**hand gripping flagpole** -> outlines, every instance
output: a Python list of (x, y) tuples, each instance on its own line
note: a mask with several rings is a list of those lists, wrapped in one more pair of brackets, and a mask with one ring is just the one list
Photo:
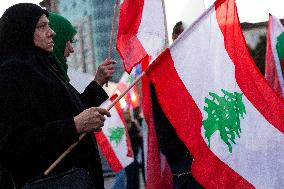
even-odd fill
[[(114, 35), (115, 25), (117, 17), (117, 12), (118, 14), (117, 8), (118, 10), (118, 5), (120, 2), (120, 0), (116, 0), (116, 2), (114, 6), (114, 13), (112, 23), (112, 28), (110, 37), (109, 42), (109, 48), (108, 55), (108, 59), (111, 59), (112, 57), (112, 51), (113, 47)], [(108, 87), (108, 81), (106, 84), (106, 87)]]
[[(78, 144), (87, 134), (88, 133), (84, 133), (79, 136), (79, 140), (71, 145), (54, 163), (47, 169), (44, 173), (45, 176), (49, 175), (50, 172), (66, 157)], [(141, 80), (141, 78), (145, 76), (146, 74), (146, 72), (142, 72), (130, 85), (126, 90), (122, 93), (111, 103), (107, 109), (108, 111), (124, 96), (137, 82)]]

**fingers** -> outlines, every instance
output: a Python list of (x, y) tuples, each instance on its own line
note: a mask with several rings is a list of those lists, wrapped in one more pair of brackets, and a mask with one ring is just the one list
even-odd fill
[(112, 65), (116, 64), (116, 61), (112, 59), (107, 59), (100, 65)]
[(97, 72), (95, 76), (95, 81), (102, 86), (110, 80), (114, 73), (115, 69), (114, 65), (117, 63), (113, 60), (111, 59), (106, 59), (98, 68)]
[(103, 108), (100, 108), (96, 107), (96, 110), (102, 115), (106, 115), (107, 117), (111, 117), (111, 116), (110, 112)]
[(110, 112), (103, 108), (92, 107), (92, 108), (87, 109), (82, 112), (78, 115), (74, 117), (75, 126), (77, 131), (77, 133), (91, 132), (95, 131), (99, 131), (102, 129), (100, 128), (104, 126), (105, 119), (106, 121), (105, 115), (109, 117), (110, 117)]

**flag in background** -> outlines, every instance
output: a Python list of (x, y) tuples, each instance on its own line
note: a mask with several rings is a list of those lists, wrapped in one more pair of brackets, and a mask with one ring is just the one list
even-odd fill
[[(284, 57), (283, 55), (281, 56), (278, 55), (284, 54), (284, 28), (279, 19), (270, 14), (269, 17), (268, 27), (267, 38), (266, 54), (265, 73), (265, 77), (272, 88), (282, 97), (283, 97), (284, 89), (284, 83), (283, 74), (281, 66), (280, 57)], [(281, 36), (282, 33), (282, 38)]]
[(153, 54), (157, 54), (164, 49), (165, 45), (166, 36), (165, 23), (165, 18), (163, 8), (163, 2), (160, 0), (124, 0), (120, 7), (120, 13), (119, 18), (117, 38), (116, 47), (123, 61), (126, 72), (130, 73), (133, 67), (139, 63), (146, 56), (152, 56)]
[(255, 65), (247, 49), (246, 44), (240, 25), (234, 0), (218, 0), (187, 30), (175, 41), (171, 47), (163, 52), (150, 66), (147, 71), (155, 87), (156, 93), (163, 110), (175, 129), (178, 135), (184, 142), (193, 156), (192, 173), (198, 182), (207, 188), (282, 188), (284, 183), (284, 105), (282, 100), (269, 86)]
[[(107, 119), (104, 123), (104, 127), (102, 127), (102, 132), (95, 132), (96, 139), (99, 146), (103, 154), (113, 171), (118, 172), (127, 166), (134, 161), (134, 157), (129, 136), (128, 133), (126, 124), (120, 107), (118, 103), (110, 110), (111, 117)], [(114, 96), (103, 103), (100, 107), (104, 108), (108, 108), (112, 102), (118, 96)]]
[[(138, 88), (136, 84), (135, 84), (119, 102), (122, 110), (126, 111), (137, 108), (139, 105), (139, 99)], [(129, 75), (127, 72), (124, 72), (114, 92), (114, 94), (120, 95), (122, 93), (133, 83), (136, 78), (136, 69), (134, 68)]]
[[(120, 12), (118, 30), (116, 47), (123, 61), (126, 72), (130, 73), (131, 69), (137, 64), (143, 62), (148, 65), (149, 61), (158, 55), (167, 45), (167, 35), (166, 31), (164, 9), (162, 0), (124, 0), (121, 5)], [(152, 189), (171, 188), (172, 185), (167, 182), (171, 182), (167, 173), (163, 171), (166, 169), (160, 169), (168, 166), (162, 166), (161, 159), (164, 161), (164, 159), (160, 158), (160, 153), (158, 148), (153, 119), (151, 106), (149, 78), (144, 77), (142, 83), (142, 107), (144, 116), (147, 123), (147, 147), (144, 151), (147, 156), (145, 159), (146, 175), (146, 189)]]

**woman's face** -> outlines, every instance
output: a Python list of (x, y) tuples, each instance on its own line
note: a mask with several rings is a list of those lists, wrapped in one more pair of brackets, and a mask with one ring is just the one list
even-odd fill
[(34, 34), (34, 42), (35, 46), (40, 48), (45, 51), (50, 52), (52, 53), (54, 44), (53, 43), (53, 37), (55, 36), (55, 32), (49, 27), (49, 21), (46, 15), (42, 15), (38, 21), (36, 27)]
[(66, 60), (70, 55), (70, 54), (74, 52), (73, 43), (74, 43), (74, 39), (73, 38), (67, 42), (65, 47), (64, 56)]

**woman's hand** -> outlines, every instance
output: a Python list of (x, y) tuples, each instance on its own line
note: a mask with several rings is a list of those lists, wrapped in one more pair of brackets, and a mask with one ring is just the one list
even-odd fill
[(101, 86), (102, 86), (108, 82), (111, 78), (113, 76), (114, 70), (114, 64), (116, 64), (117, 63), (113, 60), (111, 59), (107, 59), (99, 66), (95, 76), (95, 78), (94, 80)]
[(78, 115), (74, 117), (75, 126), (78, 134), (84, 133), (88, 132), (101, 131), (101, 127), (105, 126), (104, 125), (104, 122), (106, 118), (103, 116), (105, 115), (109, 117), (111, 116), (109, 112), (106, 109), (94, 107), (92, 107), (90, 108), (85, 110)]

